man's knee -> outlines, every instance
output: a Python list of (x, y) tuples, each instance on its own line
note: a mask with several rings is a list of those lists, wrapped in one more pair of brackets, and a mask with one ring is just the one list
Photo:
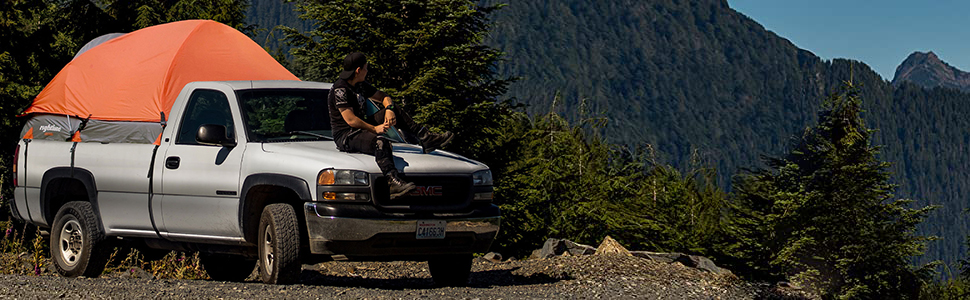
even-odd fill
[(377, 136), (379, 137), (376, 137), (374, 143), (376, 151), (374, 152), (379, 153), (386, 153), (388, 154), (392, 152), (392, 147), (390, 142), (385, 138), (381, 136)]

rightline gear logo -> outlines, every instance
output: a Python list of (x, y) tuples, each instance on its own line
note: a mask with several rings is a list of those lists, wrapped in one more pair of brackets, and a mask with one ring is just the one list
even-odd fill
[(44, 132), (54, 131), (55, 132), (60, 132), (62, 129), (59, 127), (55, 125), (47, 125), (39, 127), (40, 130)]

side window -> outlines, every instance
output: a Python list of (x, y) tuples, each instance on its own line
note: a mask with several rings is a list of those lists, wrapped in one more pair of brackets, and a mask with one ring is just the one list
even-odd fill
[(232, 120), (232, 116), (227, 97), (221, 92), (213, 90), (200, 90), (193, 91), (190, 97), (184, 113), (176, 140), (176, 144), (199, 145), (196, 138), (199, 127), (206, 124), (224, 125), (227, 129), (227, 134), (229, 138), (234, 138), (234, 125)]

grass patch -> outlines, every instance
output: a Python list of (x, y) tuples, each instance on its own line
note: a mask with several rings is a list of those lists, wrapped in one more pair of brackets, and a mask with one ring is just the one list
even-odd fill
[[(9, 220), (0, 222), (0, 226), (3, 230), (3, 236), (0, 242), (0, 274), (10, 274), (36, 276), (43, 275), (56, 275), (50, 258), (49, 243), (48, 237), (42, 236), (39, 229)], [(159, 279), (210, 279), (200, 264), (199, 253), (170, 252), (160, 259), (153, 261), (147, 261), (142, 253), (136, 249), (125, 247), (115, 247), (105, 267), (103, 275), (109, 276), (144, 277), (153, 277)]]

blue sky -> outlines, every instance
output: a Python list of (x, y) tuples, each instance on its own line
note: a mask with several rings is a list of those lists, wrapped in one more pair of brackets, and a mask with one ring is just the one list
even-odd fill
[(728, 0), (731, 7), (761, 24), (767, 29), (788, 40), (800, 48), (808, 50), (824, 59), (847, 58), (865, 62), (887, 80), (892, 80), (896, 67), (913, 51), (933, 51), (945, 62), (964, 71), (970, 71), (970, 0), (910, 1), (887, 0), (879, 1), (847, 0), (836, 1), (828, 0), (798, 1), (742, 0)]

